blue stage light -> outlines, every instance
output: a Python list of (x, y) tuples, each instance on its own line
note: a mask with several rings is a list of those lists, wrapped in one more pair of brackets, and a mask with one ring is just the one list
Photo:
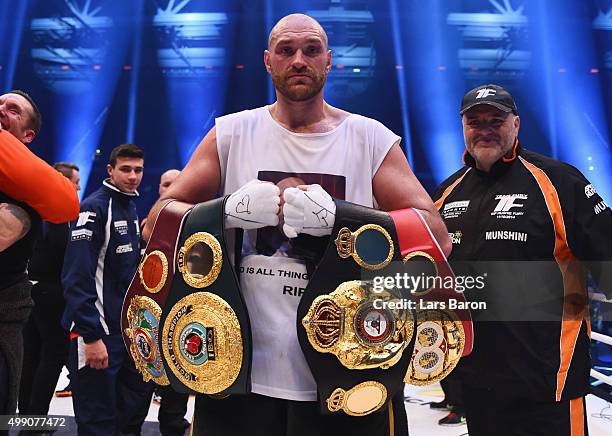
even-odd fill
[[(266, 38), (269, 34), (275, 24), (273, 20), (273, 0), (265, 0), (265, 14)], [(274, 103), (276, 99), (276, 95), (274, 86), (271, 79), (270, 75), (267, 75), (267, 86), (268, 104)], [(268, 40), (266, 39), (264, 47), (268, 48)]]
[(403, 51), (401, 33), (399, 22), (399, 12), (396, 0), (391, 0), (390, 5), (390, 11), (392, 23), (392, 29), (393, 45), (395, 58), (396, 72), (400, 101), (403, 134), (402, 147), (407, 158), (409, 164), (414, 170), (414, 160), (411, 140), (409, 118), (409, 113), (406, 82), (403, 69), (404, 62), (403, 57)]
[[(75, 162), (80, 168), (81, 185), (86, 187), (96, 153), (117, 82), (130, 40), (127, 27), (115, 25), (118, 17), (129, 16), (131, 4), (86, 0), (65, 0), (63, 9), (56, 15), (31, 19), (30, 28), (34, 41), (31, 53), (35, 73), (53, 94), (54, 114), (55, 125), (53, 131), (55, 150), (54, 160)], [(85, 189), (78, 193), (84, 196)]]
[(527, 18), (523, 13), (524, 5), (515, 6), (508, 0), (503, 0), (503, 5), (495, 0), (488, 0), (489, 6), (494, 12), (454, 12), (448, 14), (447, 21), (449, 25), (459, 27), (461, 34), (462, 46), (458, 51), (459, 64), (467, 78), (482, 78), (494, 76), (497, 80), (515, 79), (521, 76), (530, 65), (531, 53), (527, 48)]
[(144, 0), (134, 0), (135, 14), (136, 20), (134, 31), (135, 35), (132, 50), (131, 72), (129, 91), (127, 114), (128, 117), (127, 122), (126, 143), (134, 143), (135, 130), (136, 126), (136, 119), (138, 96), (138, 88), (140, 67), (142, 39), (142, 16), (144, 8)]
[(158, 51), (158, 61), (166, 81), (166, 87), (171, 107), (170, 111), (182, 165), (186, 164), (203, 136), (214, 124), (214, 118), (223, 114), (225, 93), (227, 78), (227, 52), (232, 43), (231, 33), (225, 31), (228, 25), (228, 15), (224, 12), (183, 12), (191, 2), (187, 0), (177, 2), (170, 0), (165, 9), (158, 8), (153, 20), (153, 24), (157, 31), (160, 43)]
[(14, 88), (14, 78), (22, 35), (22, 29), (24, 24), (29, 1), (27, 0), (16, 2), (12, 0), (0, 0), (0, 41), (7, 42), (0, 45), (0, 90), (3, 92), (8, 91)]
[[(461, 72), (456, 66), (454, 46), (453, 28), (446, 25), (446, 14), (445, 1), (433, 0), (425, 3), (415, 2), (406, 7), (398, 14), (402, 17), (405, 49), (410, 55), (406, 60), (410, 63), (408, 68), (397, 70), (407, 82), (408, 105), (411, 109), (410, 117), (416, 137), (413, 144), (418, 144), (426, 162), (419, 161), (415, 163), (420, 178), (429, 177), (428, 185), (436, 185), (446, 178), (461, 166), (461, 155), (464, 147), (459, 114), (459, 105), (464, 89), (464, 83)], [(426, 44), (422, 36), (426, 34)]]
[(101, 7), (91, 9), (91, 2), (87, 1), (82, 7), (77, 1), (66, 1), (67, 8), (66, 15), (33, 19), (30, 26), (34, 41), (34, 46), (31, 51), (35, 71), (42, 81), (53, 91), (61, 94), (76, 95), (92, 90), (98, 77), (103, 74), (102, 69), (95, 67), (103, 65), (109, 46), (109, 37), (108, 33), (112, 31), (113, 21), (111, 17), (98, 15)]
[(333, 36), (329, 48), (332, 52), (333, 65), (328, 75), (325, 91), (326, 98), (331, 104), (335, 104), (339, 99), (345, 100), (361, 94), (370, 86), (376, 64), (376, 51), (373, 41), (373, 34), (374, 18), (371, 12), (365, 8), (355, 9), (347, 9), (339, 3), (332, 3), (328, 9), (309, 10), (305, 13), (316, 19), (325, 29), (328, 34)]
[[(604, 30), (606, 21), (604, 13), (594, 18), (581, 4), (566, 0), (555, 6), (563, 9), (564, 14), (551, 14), (546, 2), (539, 2), (533, 12), (533, 22), (537, 24), (538, 37), (534, 39), (538, 52), (542, 54), (538, 72), (541, 76), (530, 84), (530, 94), (540, 105), (534, 113), (542, 118), (538, 122), (547, 129), (547, 136), (553, 145), (552, 152), (553, 156), (576, 166), (595, 186), (602, 197), (609, 203), (612, 193), (612, 155), (610, 146), (609, 127), (606, 122), (601, 75), (590, 73), (594, 65), (599, 65), (593, 42), (593, 28)], [(573, 20), (566, 20), (566, 16), (571, 16)]]

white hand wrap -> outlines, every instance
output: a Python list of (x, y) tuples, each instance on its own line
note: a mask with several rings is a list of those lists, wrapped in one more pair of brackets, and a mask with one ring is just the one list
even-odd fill
[(331, 234), (335, 220), (336, 206), (330, 195), (318, 184), (308, 185), (306, 191), (296, 188), (287, 188), (284, 192), (284, 199), (285, 203), (283, 207), (284, 221), (283, 230), (286, 236), (290, 238), (297, 237), (298, 234), (303, 233), (315, 236), (323, 236)]
[(226, 229), (233, 228), (240, 228), (246, 230), (278, 225), (279, 219), (280, 190), (277, 185), (257, 180), (251, 180), (231, 195), (227, 200), (225, 206), (225, 225)]

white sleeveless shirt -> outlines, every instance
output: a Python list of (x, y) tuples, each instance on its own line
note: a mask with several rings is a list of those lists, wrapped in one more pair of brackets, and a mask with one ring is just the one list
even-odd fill
[[(269, 111), (269, 106), (223, 116), (216, 119), (217, 148), (221, 170), (221, 191), (224, 195), (231, 194), (252, 179), (271, 181), (282, 187), (318, 183), (333, 197), (373, 208), (372, 179), (391, 147), (400, 138), (376, 120), (352, 114), (333, 130), (322, 133), (297, 133), (287, 130), (274, 120)], [(296, 326), (297, 309), (301, 295), (308, 282), (305, 264), (301, 259), (291, 257), (291, 245), (276, 228), (245, 232), (240, 270), (240, 283), (250, 318), (253, 342), (252, 391), (266, 396), (301, 401), (317, 401), (316, 384), (298, 343)]]

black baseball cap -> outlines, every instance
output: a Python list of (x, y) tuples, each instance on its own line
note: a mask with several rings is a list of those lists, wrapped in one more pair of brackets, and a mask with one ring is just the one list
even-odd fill
[(475, 106), (482, 104), (485, 104), (493, 106), (507, 113), (511, 112), (518, 116), (517, 107), (511, 95), (507, 90), (500, 86), (492, 84), (488, 84), (479, 86), (471, 90), (464, 95), (461, 102), (461, 106), (460, 115), (462, 115), (467, 111)]

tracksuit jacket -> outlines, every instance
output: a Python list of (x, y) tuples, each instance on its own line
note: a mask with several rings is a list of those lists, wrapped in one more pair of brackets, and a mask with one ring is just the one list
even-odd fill
[(486, 309), (472, 311), (475, 324), (475, 344), (473, 353), (461, 361), (459, 371), (463, 380), (477, 386), (508, 392), (538, 401), (564, 401), (585, 395), (589, 390), (590, 352), (590, 327), (586, 286), (586, 271), (590, 272), (608, 296), (612, 295), (611, 265), (612, 257), (612, 212), (586, 178), (575, 168), (567, 164), (523, 149), (517, 144), (512, 158), (499, 160), (488, 173), (478, 170), (470, 154), (464, 154), (465, 166), (442, 183), (434, 194), (434, 201), (446, 224), (453, 243), (453, 250), (449, 259), (457, 275), (479, 275), (484, 277), (485, 288), (465, 291), (468, 300), (486, 303)]
[(139, 243), (140, 239), (139, 223), (133, 199), (137, 194), (122, 193), (106, 179), (102, 186), (83, 201), (78, 219), (71, 222), (62, 275), (66, 306), (62, 321), (64, 328), (80, 335), (87, 344), (108, 335), (117, 335), (121, 333), (120, 318), (123, 299), (138, 265), (140, 257)]

